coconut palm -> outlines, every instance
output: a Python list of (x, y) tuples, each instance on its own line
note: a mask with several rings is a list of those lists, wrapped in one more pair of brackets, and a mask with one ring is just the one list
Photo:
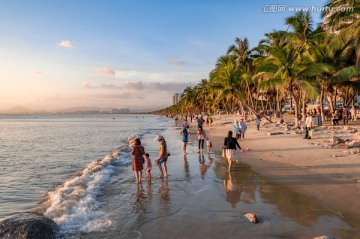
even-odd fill
[(325, 6), (333, 10), (331, 11), (324, 12), (323, 17), (324, 17), (323, 26), (327, 31), (336, 35), (335, 40), (336, 45), (343, 45), (347, 42), (352, 41), (356, 52), (356, 60), (355, 62), (356, 66), (360, 67), (360, 1), (356, 0), (332, 0)]
[(314, 86), (304, 79), (299, 77), (299, 73), (306, 67), (299, 56), (299, 49), (288, 45), (284, 47), (279, 47), (268, 49), (269, 56), (262, 60), (262, 64), (257, 68), (258, 73), (258, 77), (266, 77), (266, 80), (261, 85), (262, 88), (268, 88), (276, 86), (279, 86), (286, 90), (288, 96), (292, 99), (294, 103), (295, 113), (295, 122), (297, 127), (298, 111), (299, 106), (298, 103), (298, 97), (296, 97), (296, 92), (301, 89), (308, 93), (313, 95), (315, 94), (315, 90)]
[(234, 111), (236, 104), (240, 105), (246, 99), (246, 95), (244, 94), (243, 87), (243, 83), (241, 80), (241, 71), (237, 69), (234, 61), (235, 57), (231, 55), (227, 55), (220, 58), (215, 69), (211, 72), (210, 76), (211, 80), (211, 89), (217, 91), (217, 97), (215, 101), (218, 105), (221, 100), (224, 104), (229, 103), (230, 107), (230, 111)]
[(328, 95), (331, 111), (334, 111), (336, 101), (337, 89), (344, 87), (343, 92), (349, 93), (349, 88), (357, 89), (357, 83), (352, 80), (360, 73), (359, 68), (355, 66), (351, 66), (351, 60), (354, 55), (354, 49), (350, 42), (346, 45), (340, 46), (333, 42), (333, 36), (325, 32), (320, 32), (311, 37), (311, 46), (309, 50), (311, 57), (311, 64), (300, 73), (300, 75), (307, 76), (315, 76), (320, 89), (320, 98), (321, 114), (323, 118), (323, 110), (322, 108), (324, 95)]

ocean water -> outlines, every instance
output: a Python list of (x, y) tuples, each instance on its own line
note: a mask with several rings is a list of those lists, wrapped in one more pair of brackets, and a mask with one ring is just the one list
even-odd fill
[[(97, 198), (103, 194), (103, 190), (117, 173), (122, 183), (133, 184), (133, 175), (131, 170), (130, 141), (136, 137), (142, 138), (144, 147), (148, 142), (157, 147), (156, 143), (152, 140), (158, 134), (164, 133), (169, 124), (168, 120), (163, 117), (143, 115), (0, 115), (0, 168), (1, 172), (0, 189), (0, 219), (21, 212), (33, 211), (41, 213), (54, 220), (60, 227), (63, 233), (70, 233), (96, 231), (101, 231), (113, 223), (107, 218), (107, 213), (99, 209), (104, 203)], [(153, 153), (158, 148), (153, 148)]]
[[(147, 115), (0, 115), (0, 220), (21, 212), (34, 212), (43, 214), (56, 222), (60, 226), (59, 239), (169, 238), (312, 238), (325, 235), (337, 238), (360, 238), (360, 215), (344, 215), (326, 207), (314, 199), (297, 193), (254, 172), (248, 164), (238, 163), (232, 173), (228, 172), (226, 161), (216, 152), (198, 154), (196, 137), (190, 137), (186, 154), (182, 154), (182, 146), (180, 128), (174, 120), (159, 116)], [(143, 183), (138, 186), (135, 182), (135, 177), (131, 169), (131, 141), (138, 136), (153, 162), (157, 156), (159, 145), (154, 139), (158, 133), (166, 138), (171, 155), (168, 160), (169, 178), (165, 179), (157, 178), (159, 171), (153, 164), (152, 180), (143, 179)], [(252, 225), (243, 215), (250, 212), (257, 214), (260, 222)], [(197, 130), (190, 128), (190, 133)]]

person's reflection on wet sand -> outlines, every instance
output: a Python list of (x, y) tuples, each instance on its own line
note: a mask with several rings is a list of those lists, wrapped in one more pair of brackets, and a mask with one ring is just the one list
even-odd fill
[(204, 154), (199, 154), (199, 171), (202, 179), (204, 179), (206, 173), (208, 169), (211, 165), (212, 161), (212, 159), (209, 153), (208, 156), (208, 160), (206, 164), (205, 161)]
[(168, 178), (160, 180), (162, 181), (160, 186), (158, 190), (158, 194), (160, 205), (159, 207), (163, 214), (168, 214), (170, 210), (170, 198), (169, 191)]
[(240, 197), (242, 190), (242, 186), (236, 181), (236, 177), (229, 172), (228, 174), (228, 178), (226, 179), (224, 179), (224, 188), (226, 192), (226, 200), (230, 203), (232, 207), (235, 207), (238, 202), (240, 202)]
[(183, 154), (183, 158), (184, 166), (185, 174), (186, 178), (190, 179), (190, 176), (189, 163), (188, 163), (186, 154)]

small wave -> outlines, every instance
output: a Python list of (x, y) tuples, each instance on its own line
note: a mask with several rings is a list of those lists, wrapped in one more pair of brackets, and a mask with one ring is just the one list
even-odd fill
[(103, 159), (91, 163), (81, 170), (76, 173), (74, 177), (66, 181), (62, 184), (58, 186), (53, 190), (47, 193), (45, 200), (41, 204), (39, 210), (43, 211), (43, 214), (56, 222), (60, 228), (60, 233), (74, 233), (79, 231), (83, 232), (102, 231), (106, 228), (110, 227), (112, 223), (108, 218), (107, 214), (98, 209), (103, 203), (96, 200), (97, 196), (101, 195), (101, 190), (104, 185), (110, 181), (111, 177), (115, 170), (114, 163), (118, 160), (125, 160), (123, 151), (129, 148), (133, 141), (134, 135), (125, 141), (122, 147), (115, 150), (110, 154), (105, 156)]

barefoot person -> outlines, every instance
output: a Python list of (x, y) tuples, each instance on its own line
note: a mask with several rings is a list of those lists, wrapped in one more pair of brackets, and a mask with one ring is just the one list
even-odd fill
[(132, 148), (132, 157), (133, 155), (132, 164), (132, 168), (135, 174), (136, 180), (137, 183), (141, 183), (142, 179), (142, 175), (143, 165), (144, 161), (143, 156), (145, 154), (145, 150), (143, 146), (141, 146), (141, 142), (139, 138), (136, 138), (134, 141), (134, 145)]
[(179, 133), (181, 133), (183, 137), (182, 136), (183, 148), (183, 153), (186, 154), (186, 148), (188, 140), (189, 130), (188, 132), (188, 127), (184, 125), (183, 130)]
[[(165, 140), (163, 136), (159, 135), (156, 135), (158, 136), (154, 139), (160, 143), (159, 156), (159, 158), (155, 161), (159, 168), (161, 174), (160, 177), (166, 177), (168, 176), (167, 169), (167, 162), (168, 156), (167, 145)], [(164, 170), (163, 172), (162, 163), (164, 166)]]
[(198, 137), (198, 153), (199, 153), (203, 152), (204, 148), (204, 140), (206, 135), (205, 132), (202, 127), (198, 127), (197, 135)]
[(229, 167), (229, 171), (232, 171), (232, 161), (235, 161), (236, 159), (234, 155), (236, 149), (236, 145), (240, 150), (241, 148), (236, 138), (232, 137), (232, 131), (228, 131), (228, 135), (224, 140), (224, 146), (226, 147), (226, 151), (225, 154), (228, 161)]
[(148, 153), (145, 153), (145, 157), (146, 169), (146, 178), (151, 179), (151, 175), (152, 163)]

